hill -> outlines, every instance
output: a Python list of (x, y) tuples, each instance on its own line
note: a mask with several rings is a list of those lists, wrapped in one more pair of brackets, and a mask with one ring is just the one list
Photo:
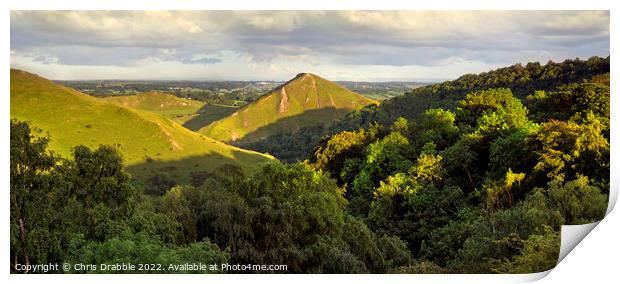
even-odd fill
[(190, 99), (180, 98), (173, 95), (159, 92), (148, 92), (135, 95), (119, 96), (114, 96), (101, 98), (102, 100), (116, 104), (120, 106), (148, 111), (160, 114), (181, 123), (189, 119), (191, 115), (196, 113), (204, 104), (204, 103)]
[(604, 58), (593, 56), (587, 60), (573, 59), (568, 59), (562, 62), (549, 61), (543, 65), (538, 62), (530, 62), (524, 65), (520, 63), (478, 74), (466, 74), (456, 79), (413, 89), (402, 96), (383, 101), (380, 107), (366, 111), (343, 120), (340, 125), (347, 129), (356, 129), (361, 126), (374, 122), (389, 124), (399, 117), (415, 118), (429, 108), (442, 108), (455, 109), (459, 101), (465, 98), (466, 94), (475, 91), (493, 88), (508, 88), (517, 98), (522, 99), (538, 90), (551, 91), (563, 85), (582, 82), (595, 76), (610, 72), (610, 57)]
[(294, 132), (304, 127), (320, 124), (326, 125), (350, 112), (364, 107), (371, 104), (378, 104), (375, 100), (369, 99), (316, 75), (308, 73), (300, 73), (294, 78), (263, 96), (256, 101), (243, 107), (224, 119), (218, 120), (198, 131), (219, 141), (243, 143), (261, 140), (279, 132), (286, 131)]
[(102, 144), (118, 144), (133, 175), (141, 180), (159, 171), (164, 171), (180, 180), (186, 180), (191, 171), (210, 171), (220, 165), (232, 163), (252, 166), (268, 161), (272, 157), (227, 145), (191, 131), (160, 115), (137, 109), (132, 109), (112, 104), (65, 87), (33, 74), (23, 71), (11, 69), (10, 88), (10, 115), (12, 119), (28, 121), (34, 126), (48, 133), (51, 137), (50, 148), (62, 156), (68, 157), (72, 147), (80, 144), (92, 147)]
[(160, 92), (147, 92), (136, 95), (113, 96), (101, 98), (102, 100), (116, 104), (120, 106), (143, 110), (159, 114), (169, 118), (189, 129), (195, 131), (209, 124), (214, 121), (221, 119), (233, 113), (238, 107), (205, 103), (200, 101), (178, 97), (173, 95)]

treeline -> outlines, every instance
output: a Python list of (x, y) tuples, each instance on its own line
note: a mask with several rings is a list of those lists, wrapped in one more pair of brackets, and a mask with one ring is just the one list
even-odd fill
[(609, 73), (582, 83), (566, 85), (550, 92), (538, 91), (527, 97), (527, 103), (533, 106), (532, 112), (507, 88), (481, 90), (468, 93), (455, 110), (437, 108), (424, 111), (417, 119), (409, 120), (402, 117), (387, 125), (377, 123), (355, 131), (344, 131), (325, 139), (313, 149), (309, 166), (328, 173), (346, 190), (350, 213), (364, 220), (374, 232), (397, 236), (406, 242), (415, 260), (413, 265), (400, 269), (407, 272), (503, 273), (521, 273), (548, 270), (556, 264), (559, 251), (560, 225), (595, 222), (603, 217), (607, 207), (609, 184)]
[(389, 124), (399, 117), (411, 119), (415, 118), (429, 108), (440, 108), (455, 109), (460, 100), (464, 99), (466, 94), (475, 91), (493, 88), (509, 88), (515, 97), (522, 99), (536, 91), (551, 91), (561, 86), (573, 83), (580, 83), (593, 77), (610, 72), (610, 57), (604, 58), (595, 56), (585, 60), (576, 59), (572, 60), (568, 59), (561, 63), (550, 61), (543, 65), (538, 62), (530, 62), (525, 65), (519, 64), (478, 74), (466, 74), (457, 79), (414, 89), (402, 96), (387, 100), (377, 109), (373, 111), (362, 112), (351, 117), (350, 121), (344, 120), (341, 124), (367, 125), (373, 122)]
[(262, 152), (267, 152), (278, 158), (289, 162), (302, 161), (308, 158), (313, 146), (317, 144), (322, 137), (336, 134), (342, 131), (350, 131), (369, 126), (373, 123), (388, 125), (398, 118), (415, 119), (429, 108), (442, 108), (454, 111), (460, 100), (464, 99), (466, 94), (474, 91), (492, 88), (509, 88), (514, 96), (520, 99), (524, 99), (538, 91), (555, 91), (561, 86), (583, 82), (599, 75), (608, 73), (610, 69), (610, 57), (602, 58), (594, 56), (587, 60), (566, 60), (560, 64), (550, 61), (544, 66), (537, 62), (528, 63), (524, 66), (520, 64), (474, 75), (468, 74), (454, 80), (413, 89), (409, 93), (383, 101), (380, 106), (370, 106), (350, 114), (329, 126), (304, 128), (294, 133), (279, 133), (261, 141), (241, 145), (242, 147)]

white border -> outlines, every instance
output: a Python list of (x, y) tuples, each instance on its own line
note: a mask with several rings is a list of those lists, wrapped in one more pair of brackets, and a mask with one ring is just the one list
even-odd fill
[[(248, 10), (332, 10), (340, 9), (357, 10), (493, 10), (497, 9), (518, 10), (611, 10), (611, 50), (617, 46), (613, 27), (620, 27), (616, 18), (618, 13), (610, 1), (588, 0), (549, 1), (523, 0), (517, 2), (472, 0), (466, 1), (437, 0), (429, 1), (354, 0), (336, 1), (322, 0), (304, 1), (252, 0), (202, 1), (183, 0), (164, 2), (155, 2), (147, 0), (110, 0), (97, 2), (69, 0), (59, 1), (29, 0), (20, 0), (1, 4), (4, 8), (1, 14), (3, 43), (2, 48), (5, 56), (1, 59), (5, 68), (0, 71), (0, 79), (4, 91), (0, 98), (0, 106), (3, 114), (0, 120), (1, 142), (1, 156), (5, 157), (0, 164), (0, 172), (4, 193), (1, 197), (3, 204), (2, 223), (5, 233), (0, 235), (0, 245), (4, 253), (1, 262), (5, 268), (5, 276), (10, 283), (33, 282), (72, 283), (81, 283), (85, 280), (95, 283), (125, 282), (134, 281), (154, 283), (167, 283), (179, 281), (209, 283), (252, 281), (275, 283), (312, 283), (328, 281), (367, 283), (410, 283), (419, 281), (425, 283), (506, 283), (532, 281), (544, 277), (547, 273), (523, 275), (276, 275), (124, 275), (101, 275), (90, 277), (75, 275), (39, 275), (33, 276), (9, 275), (9, 241), (8, 237), (9, 203), (8, 195), (9, 189), (9, 108), (10, 24), (10, 10), (44, 10), (49, 9), (100, 10), (183, 10), (198, 9), (225, 10), (229, 9)], [(575, 283), (597, 279), (606, 280), (616, 279), (617, 262), (619, 253), (618, 238), (620, 215), (612, 211), (589, 236), (566, 257), (542, 282), (547, 283)], [(611, 120), (612, 124), (612, 173), (620, 172), (614, 161), (618, 161), (617, 133), (618, 113), (618, 87), (614, 77), (612, 84)], [(617, 196), (618, 185), (617, 174), (612, 176), (612, 196)], [(616, 74), (617, 70), (614, 58), (612, 58), (612, 77)], [(610, 211), (615, 203), (614, 197), (609, 209)]]

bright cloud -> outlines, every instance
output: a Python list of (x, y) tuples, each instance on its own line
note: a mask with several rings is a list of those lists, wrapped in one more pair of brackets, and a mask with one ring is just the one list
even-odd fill
[(287, 79), (299, 72), (316, 72), (333, 80), (408, 80), (453, 78), (463, 73), (478, 72), (519, 62), (557, 60), (609, 55), (609, 11), (504, 11), (500, 12), (478, 11), (461, 12), (453, 11), (430, 12), (426, 11), (143, 11), (12, 11), (11, 16), (11, 67), (26, 69), (56, 79), (215, 79)]

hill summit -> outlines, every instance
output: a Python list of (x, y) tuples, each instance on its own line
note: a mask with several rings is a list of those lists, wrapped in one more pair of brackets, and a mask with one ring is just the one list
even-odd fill
[(337, 84), (310, 73), (299, 73), (291, 80), (278, 87), (261, 97), (256, 101), (245, 106), (227, 117), (214, 122), (198, 131), (217, 140), (228, 142), (251, 142), (263, 139), (281, 131), (288, 131), (295, 132), (303, 127), (321, 124), (326, 125), (350, 112), (378, 102), (353, 92)]

